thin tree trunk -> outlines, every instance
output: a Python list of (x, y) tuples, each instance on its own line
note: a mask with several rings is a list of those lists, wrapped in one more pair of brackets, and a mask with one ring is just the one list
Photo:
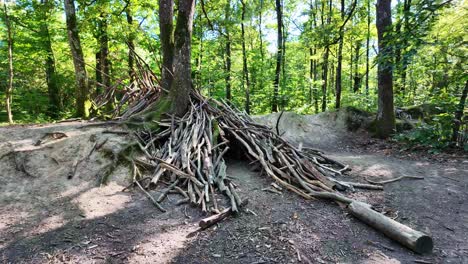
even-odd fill
[[(162, 52), (163, 59), (162, 64), (162, 77), (161, 84), (164, 89), (170, 90), (172, 85), (174, 70), (173, 66), (174, 54), (174, 45), (173, 24), (174, 10), (173, 12), (174, 0), (159, 0), (159, 16), (161, 48)], [(181, 0), (182, 3), (185, 0)]]
[[(101, 59), (102, 83), (105, 89), (111, 86), (110, 68), (109, 51), (108, 23), (107, 14), (101, 12), (101, 18), (99, 22), (100, 33), (99, 42)], [(106, 105), (107, 110), (114, 110), (114, 94), (111, 94), (109, 100)]]
[(242, 7), (241, 22), (241, 33), (242, 43), (243, 65), (243, 79), (245, 82), (245, 109), (246, 113), (250, 114), (250, 88), (249, 75), (248, 68), (246, 51), (245, 38), (245, 32), (244, 23), (246, 8), (245, 1), (241, 0)]
[(196, 78), (196, 83), (198, 90), (200, 90), (201, 92), (202, 86), (202, 73), (201, 75), (202, 70), (203, 62), (202, 64), (203, 58), (203, 47), (204, 49), (203, 42), (203, 29), (202, 18), (203, 17), (199, 16), (199, 40), (200, 38), (199, 45), (199, 50), (198, 57), (196, 60), (197, 65)]
[[(339, 33), (339, 41), (338, 54), (338, 58), (336, 74), (336, 96), (335, 107), (336, 109), (340, 108), (341, 101), (342, 79), (342, 69), (343, 47), (344, 31), (342, 28)], [(345, 14), (345, 1), (341, 0), (341, 19), (344, 20)]]
[[(179, 0), (178, 7), (177, 21), (174, 33), (174, 78), (171, 84), (170, 95), (172, 103), (171, 112), (178, 116), (182, 116), (188, 110), (190, 90), (192, 88), (191, 69), (191, 41), (192, 35), (193, 19), (195, 8), (195, 0)], [(166, 11), (160, 9), (160, 13)], [(171, 2), (171, 0), (167, 0), (167, 2)], [(160, 35), (163, 35), (162, 30)]]
[(76, 90), (76, 115), (83, 118), (88, 118), (89, 116), (90, 101), (89, 100), (89, 87), (87, 74), (85, 66), (84, 57), (79, 36), (77, 21), (75, 10), (75, 5), (74, 0), (64, 0), (64, 6), (66, 17), (66, 23), (67, 27), (68, 39), (73, 60), (75, 71), (75, 76), (77, 85)]
[(366, 96), (370, 95), (369, 94), (369, 79), (370, 61), (369, 57), (370, 47), (370, 21), (371, 23), (370, 14), (371, 16), (370, 1), (372, 0), (367, 0), (367, 25), (366, 44), (366, 88)]
[(12, 99), (13, 79), (14, 75), (13, 64), (13, 49), (12, 28), (11, 23), (8, 12), (7, 7), (4, 1), (4, 17), (5, 23), (7, 30), (7, 38), (8, 60), (8, 82), (5, 93), (6, 95), (5, 102), (6, 104), (7, 120), (10, 124), (13, 123), (13, 118), (11, 106), (12, 104)]
[(57, 118), (58, 114), (61, 109), (60, 92), (59, 85), (58, 87), (56, 76), (55, 58), (53, 53), (51, 40), (50, 33), (48, 25), (48, 21), (49, 13), (53, 8), (48, 0), (41, 0), (41, 3), (44, 7), (43, 12), (43, 20), (41, 23), (40, 31), (42, 45), (46, 53), (46, 58), (45, 62), (46, 68), (45, 70), (46, 74), (46, 79), (48, 90), (49, 105), (48, 106), (48, 115), (53, 118)]
[[(105, 13), (101, 13), (98, 21), (97, 22), (97, 38), (99, 49), (98, 53), (95, 55), (97, 56), (96, 69), (97, 73), (96, 74), (98, 80), (98, 76), (101, 81), (97, 84), (97, 94), (100, 94), (102, 90), (107, 88), (111, 86), (110, 73), (110, 63), (108, 55), (109, 55), (109, 42), (107, 32), (107, 16)], [(112, 108), (113, 99), (105, 107)]]
[(229, 102), (230, 101), (232, 100), (231, 83), (231, 41), (229, 35), (227, 35), (226, 40), (225, 50), (226, 58), (226, 74), (225, 78), (226, 86), (226, 98)]
[(362, 43), (359, 39), (356, 43), (355, 50), (354, 70), (354, 76), (353, 81), (354, 79), (353, 88), (353, 92), (356, 93), (358, 92), (361, 84), (362, 75), (358, 72), (359, 68), (360, 53), (361, 43)]
[[(330, 44), (328, 43), (327, 42), (323, 59), (322, 78), (322, 112), (326, 111), (327, 103), (327, 97), (328, 77), (328, 64), (330, 48)], [(330, 0), (328, 4), (329, 10), (327, 17), (327, 24), (328, 26), (331, 22), (332, 10), (332, 5), (331, 0)]]
[(135, 34), (133, 31), (133, 17), (131, 11), (132, 5), (131, 0), (127, 0), (126, 19), (128, 24), (130, 28), (130, 32), (127, 45), (128, 45), (128, 60), (127, 58), (128, 66), (128, 72), (130, 79), (131, 84), (135, 79), (136, 75), (136, 73), (134, 68), (135, 62), (135, 53), (134, 55), (135, 47), (135, 43), (134, 45), (135, 38)]
[(465, 84), (457, 109), (455, 113), (453, 127), (452, 142), (456, 143), (458, 140), (460, 127), (462, 122), (464, 110), (465, 108), (466, 99), (468, 94), (468, 81), (466, 81)]
[[(262, 64), (263, 66), (264, 56), (263, 40), (262, 25), (262, 15), (264, 0), (260, 0), (259, 20), (259, 28), (258, 26), (259, 34), (260, 51)], [(261, 90), (263, 87), (263, 85), (261, 85)], [(263, 79), (262, 77), (261, 79)]]
[(282, 61), (283, 56), (282, 55), (283, 49), (282, 44), (283, 46), (282, 19), (282, 11), (281, 2), (280, 0), (276, 0), (276, 4), (277, 26), (277, 45), (276, 66), (274, 84), (273, 96), (272, 105), (272, 112), (277, 112), (278, 110), (278, 103), (280, 80)]
[(395, 131), (395, 117), (393, 99), (393, 93), (392, 58), (391, 35), (390, 33), (392, 24), (391, 17), (391, 0), (377, 0), (377, 20), (376, 24), (377, 28), (378, 36), (379, 56), (378, 61), (378, 109), (376, 121), (377, 129), (376, 127), (377, 136), (383, 138), (389, 137)]

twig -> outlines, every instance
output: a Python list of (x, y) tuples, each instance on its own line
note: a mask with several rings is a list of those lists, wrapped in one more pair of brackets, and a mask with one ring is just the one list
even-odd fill
[(366, 178), (366, 181), (372, 184), (381, 185), (383, 185), (389, 183), (395, 182), (401, 180), (405, 178), (412, 179), (416, 179), (423, 180), (424, 178), (425, 177), (413, 176), (402, 176), (392, 179), (381, 181), (373, 181)]

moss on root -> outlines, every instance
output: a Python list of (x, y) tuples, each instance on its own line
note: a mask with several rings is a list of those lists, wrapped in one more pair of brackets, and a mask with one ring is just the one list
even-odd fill
[(159, 126), (156, 121), (160, 121), (165, 113), (169, 113), (171, 109), (171, 101), (168, 95), (162, 96), (149, 107), (143, 111), (133, 116), (123, 123), (130, 129), (135, 130), (142, 127), (153, 131), (158, 130)]

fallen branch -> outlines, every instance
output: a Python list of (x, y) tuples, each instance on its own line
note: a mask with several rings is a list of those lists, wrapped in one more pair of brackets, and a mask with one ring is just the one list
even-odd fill
[(395, 182), (401, 180), (405, 178), (412, 179), (416, 179), (423, 180), (424, 178), (425, 177), (413, 176), (402, 176), (392, 179), (381, 181), (373, 181), (366, 178), (366, 181), (372, 184), (381, 185), (383, 185), (389, 183)]

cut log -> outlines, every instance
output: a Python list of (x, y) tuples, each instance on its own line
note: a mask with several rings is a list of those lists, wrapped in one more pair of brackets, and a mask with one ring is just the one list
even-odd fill
[(430, 236), (421, 232), (414, 230), (411, 228), (385, 216), (371, 209), (370, 205), (360, 202), (354, 201), (348, 205), (348, 209), (351, 214), (360, 220), (364, 222), (398, 242), (417, 253), (422, 254), (431, 252), (433, 248), (433, 242)]

